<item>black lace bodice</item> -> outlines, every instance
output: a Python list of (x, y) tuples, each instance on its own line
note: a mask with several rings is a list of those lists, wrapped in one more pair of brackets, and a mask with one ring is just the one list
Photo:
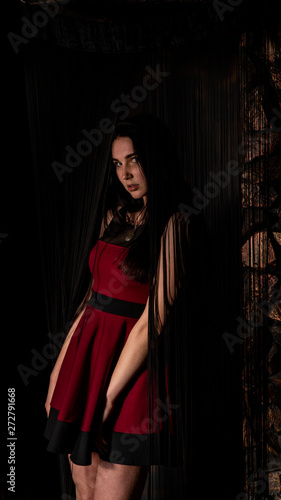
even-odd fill
[(137, 234), (140, 229), (140, 226), (134, 228), (134, 225), (126, 221), (126, 208), (122, 207), (119, 211), (113, 218), (108, 226), (105, 230), (100, 240), (121, 246), (128, 247), (130, 244), (133, 234)]

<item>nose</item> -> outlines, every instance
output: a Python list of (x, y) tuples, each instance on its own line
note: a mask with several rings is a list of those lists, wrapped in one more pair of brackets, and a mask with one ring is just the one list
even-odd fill
[(125, 163), (122, 167), (122, 176), (123, 180), (131, 179), (132, 175), (129, 168)]

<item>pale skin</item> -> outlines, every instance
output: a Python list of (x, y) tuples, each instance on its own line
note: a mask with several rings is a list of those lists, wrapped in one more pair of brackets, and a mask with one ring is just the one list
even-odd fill
[[(76, 487), (76, 500), (140, 500), (147, 475), (147, 469), (142, 466), (115, 464), (102, 461), (97, 453), (92, 453), (92, 464), (88, 466), (81, 466), (74, 464), (70, 461), (73, 479)], [(105, 422), (113, 410), (115, 401), (131, 379), (145, 363), (148, 351), (148, 300), (144, 311), (132, 329), (124, 346), (114, 370), (106, 394), (106, 402), (103, 415), (103, 422)], [(147, 181), (139, 164), (131, 139), (127, 137), (119, 137), (112, 144), (112, 157), (116, 168), (116, 172), (119, 180), (134, 199), (142, 198), (145, 205), (147, 201)], [(73, 334), (84, 312), (83, 310), (73, 324), (66, 338), (50, 378), (50, 383), (45, 406), (48, 415), (50, 410), (50, 403), (62, 363)], [(159, 282), (158, 305), (160, 316), (160, 322), (164, 322), (163, 311), (163, 294), (161, 286), (163, 282), (163, 274), (161, 268), (163, 263), (160, 255), (159, 264)], [(174, 274), (170, 271), (168, 281), (168, 298), (171, 303), (175, 297), (175, 291)], [(173, 257), (172, 237), (166, 239), (166, 248)], [(166, 229), (172, 236), (173, 222), (171, 218)], [(133, 222), (139, 214), (135, 213), (130, 215)], [(108, 212), (108, 222), (112, 219), (112, 214)], [(101, 227), (100, 237), (105, 228)], [(129, 186), (133, 186), (133, 190), (129, 190)], [(160, 333), (161, 325), (158, 330)]]

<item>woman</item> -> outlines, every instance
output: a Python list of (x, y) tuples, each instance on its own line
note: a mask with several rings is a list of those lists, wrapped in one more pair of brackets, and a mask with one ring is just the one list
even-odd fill
[[(92, 278), (88, 292), (77, 313), (51, 375), (49, 389), (45, 406), (49, 417), (46, 430), (50, 451), (68, 453), (78, 500), (136, 500), (141, 498), (149, 466), (152, 462), (148, 452), (148, 437), (159, 429), (165, 419), (160, 416), (158, 402), (154, 399), (149, 405), (147, 358), (149, 343), (155, 336), (159, 338), (184, 277), (184, 250), (187, 239), (187, 226), (177, 206), (188, 197), (178, 177), (177, 159), (167, 131), (158, 121), (148, 116), (139, 116), (116, 126), (112, 143), (112, 163), (106, 193), (100, 236), (89, 257), (89, 262)], [(153, 327), (149, 335), (151, 316)]]

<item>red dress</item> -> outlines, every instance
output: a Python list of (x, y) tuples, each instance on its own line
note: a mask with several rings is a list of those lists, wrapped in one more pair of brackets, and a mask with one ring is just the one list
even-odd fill
[[(140, 283), (123, 274), (118, 265), (128, 250), (120, 240), (112, 238), (111, 241), (119, 241), (119, 244), (109, 242), (103, 235), (91, 251), (89, 259), (89, 266), (94, 278), (93, 294), (73, 335), (63, 361), (51, 403), (51, 410), (44, 435), (49, 439), (48, 450), (59, 453), (70, 453), (73, 462), (82, 465), (89, 465), (91, 461), (91, 451), (97, 451), (96, 444), (97, 434), (100, 428), (106, 390), (114, 367), (131, 330), (141, 315), (147, 301), (149, 292), (149, 283)], [(108, 448), (100, 455), (102, 459), (116, 463), (146, 465), (147, 461), (147, 437), (151, 430), (148, 415), (148, 376), (146, 363), (125, 389), (116, 403), (114, 412), (102, 430)], [(111, 231), (117, 223), (113, 221), (110, 225)]]

